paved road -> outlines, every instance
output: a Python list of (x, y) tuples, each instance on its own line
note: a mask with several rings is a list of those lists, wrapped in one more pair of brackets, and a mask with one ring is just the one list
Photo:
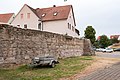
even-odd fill
[(97, 52), (96, 56), (100, 57), (113, 58), (120, 58), (120, 52), (107, 53), (99, 52)]
[[(117, 63), (113, 65), (112, 66), (105, 69), (96, 71), (86, 76), (79, 79), (77, 80), (120, 80), (120, 62), (118, 63)], [(120, 52), (116, 52), (112, 53), (100, 53), (96, 55), (100, 57), (114, 58), (120, 58)]]
[(120, 63), (116, 63), (118, 64), (115, 64), (112, 66), (106, 69), (101, 70), (94, 72), (91, 74), (87, 76), (80, 79), (78, 80), (120, 80)]

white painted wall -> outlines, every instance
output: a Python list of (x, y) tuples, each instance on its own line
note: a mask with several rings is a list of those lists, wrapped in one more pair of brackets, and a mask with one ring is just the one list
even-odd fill
[(8, 24), (12, 24), (11, 23), (14, 19), (15, 15), (14, 13), (9, 20), (8, 23)]
[[(71, 8), (67, 21), (67, 25), (68, 23), (71, 24), (71, 29), (67, 29), (68, 34), (75, 37), (79, 37), (77, 33), (75, 31), (75, 27), (76, 27), (74, 22), (74, 18), (73, 13)], [(72, 25), (73, 27), (74, 30), (72, 30)]]
[[(24, 5), (20, 12), (19, 12), (13, 21), (12, 24), (13, 25), (15, 26), (20, 25), (20, 28), (24, 28), (24, 25), (27, 24), (27, 28), (29, 29), (33, 29), (38, 30), (38, 22), (39, 18), (27, 7), (29, 6)], [(30, 13), (30, 18), (28, 19), (27, 17), (27, 13)], [(21, 14), (23, 14), (23, 19), (21, 19)]]
[(120, 40), (120, 36), (119, 35), (118, 40)]
[(67, 27), (66, 20), (58, 20), (56, 21), (49, 21), (43, 22), (43, 31), (46, 31), (56, 33), (63, 34), (63, 35), (67, 33), (67, 31), (66, 33)]

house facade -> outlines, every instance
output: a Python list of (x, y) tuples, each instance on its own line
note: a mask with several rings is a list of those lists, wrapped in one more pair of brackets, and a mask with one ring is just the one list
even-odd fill
[(16, 26), (20, 28), (24, 28), (37, 30), (50, 32), (55, 33), (66, 35), (72, 36), (74, 37), (78, 37), (79, 35), (79, 30), (78, 30), (74, 27), (76, 26), (74, 14), (73, 10), (72, 5), (61, 6), (57, 6), (56, 8), (55, 4), (53, 7), (47, 8), (40, 8), (34, 9), (26, 4), (25, 4), (16, 16), (12, 22), (12, 25)]
[(11, 24), (11, 23), (13, 20), (15, 16), (15, 14), (13, 13), (8, 13), (4, 14), (0, 14), (0, 23), (2, 23)]

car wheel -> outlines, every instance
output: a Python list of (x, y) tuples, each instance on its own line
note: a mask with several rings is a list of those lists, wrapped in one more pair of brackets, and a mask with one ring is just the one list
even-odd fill
[(52, 62), (51, 67), (52, 68), (56, 67), (55, 66), (55, 62)]

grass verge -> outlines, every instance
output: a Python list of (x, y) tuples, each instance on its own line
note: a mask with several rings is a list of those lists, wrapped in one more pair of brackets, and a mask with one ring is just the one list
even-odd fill
[(15, 69), (0, 69), (0, 80), (58, 80), (59, 78), (68, 77), (78, 73), (85, 69), (85, 67), (89, 66), (93, 61), (93, 58), (89, 56), (83, 56), (81, 57), (77, 57), (62, 59), (59, 60), (60, 63), (55, 66), (57, 67), (53, 68), (45, 67), (33, 68), (35, 69), (30, 68), (26, 65), (21, 66)]

